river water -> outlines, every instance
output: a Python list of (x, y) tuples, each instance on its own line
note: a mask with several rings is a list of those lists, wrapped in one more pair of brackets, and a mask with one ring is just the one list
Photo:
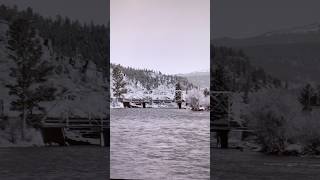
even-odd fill
[(209, 179), (210, 173), (210, 149), (209, 112), (193, 112), (189, 110), (169, 109), (111, 109), (110, 138), (110, 172), (111, 178), (118, 179), (172, 179), (177, 180), (181, 179), (185, 180), (190, 179)]
[(320, 180), (320, 157), (318, 156), (301, 157), (289, 156), (283, 156), (265, 155), (265, 154), (248, 150), (241, 151), (233, 149), (220, 149), (212, 148), (211, 165), (211, 178), (214, 180)]
[(109, 149), (96, 146), (71, 146), (69, 147), (37, 147), (15, 148), (0, 148), (0, 179), (3, 180), (48, 180), (69, 179), (86, 180), (90, 179), (99, 180), (106, 180), (109, 176)]

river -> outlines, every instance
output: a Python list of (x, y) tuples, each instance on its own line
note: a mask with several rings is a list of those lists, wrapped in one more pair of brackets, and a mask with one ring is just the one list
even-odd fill
[(22, 179), (31, 180), (36, 179), (47, 180), (56, 179), (80, 179), (86, 180), (90, 179), (99, 180), (106, 180), (109, 176), (109, 152), (108, 148), (104, 148), (97, 146), (72, 146), (68, 147), (42, 147), (10, 148), (0, 148), (0, 180), (18, 180)]
[(173, 179), (177, 180), (198, 179), (209, 179), (210, 173), (210, 153), (209, 112), (193, 112), (189, 110), (180, 109), (111, 109), (111, 121), (110, 125), (111, 129), (110, 136), (110, 172), (111, 178), (118, 179)]
[(241, 151), (234, 149), (220, 149), (212, 148), (211, 165), (211, 179), (216, 180), (320, 180), (320, 157), (305, 157), (285, 156), (265, 155), (265, 154), (248, 150)]

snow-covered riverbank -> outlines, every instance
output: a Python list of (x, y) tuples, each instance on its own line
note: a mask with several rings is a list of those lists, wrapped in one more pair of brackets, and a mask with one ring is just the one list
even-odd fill
[(7, 128), (9, 129), (0, 130), (0, 148), (5, 147), (31, 147), (35, 146), (39, 147), (41, 146), (45, 146), (44, 142), (43, 141), (42, 136), (40, 131), (32, 128), (33, 129), (28, 129), (24, 132), (26, 132), (25, 140), (22, 141), (20, 137), (20, 129)]

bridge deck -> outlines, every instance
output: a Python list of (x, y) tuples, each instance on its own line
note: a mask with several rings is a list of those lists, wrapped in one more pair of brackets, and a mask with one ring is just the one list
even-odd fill
[(125, 102), (136, 103), (152, 103), (150, 102), (155, 103), (162, 103), (160, 102), (170, 103), (174, 101), (171, 99), (154, 99), (150, 100), (140, 99), (121, 99), (121, 102)]
[(216, 125), (216, 123), (212, 123), (211, 126), (210, 130), (211, 132), (216, 131), (223, 131), (221, 130), (228, 131), (254, 131), (247, 128), (248, 127), (243, 127), (232, 123), (230, 124), (217, 123)]
[(108, 128), (109, 126), (109, 119), (101, 119), (77, 118), (64, 119), (54, 118), (48, 118), (50, 119), (46, 119), (42, 124), (42, 127), (46, 128), (51, 127), (57, 127), (64, 128), (62, 127), (73, 128)]
[(240, 131), (245, 132), (243, 131), (248, 132), (254, 132), (254, 130), (249, 129), (246, 127), (231, 127), (225, 126), (227, 127), (213, 127), (210, 129), (211, 131), (212, 132), (224, 130), (225, 131)]
[(110, 126), (106, 125), (102, 125), (104, 126), (99, 125), (87, 124), (70, 125), (67, 125), (64, 123), (43, 123), (42, 126), (44, 128), (54, 127), (65, 128), (107, 128)]
[(243, 127), (238, 121), (225, 119), (218, 119), (220, 120), (215, 120), (211, 122), (211, 132), (216, 131), (223, 131), (221, 130), (228, 131), (254, 131), (247, 128), (249, 127)]

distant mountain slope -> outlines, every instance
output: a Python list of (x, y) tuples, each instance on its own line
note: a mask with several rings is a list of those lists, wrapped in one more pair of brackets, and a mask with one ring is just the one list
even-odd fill
[(262, 36), (271, 36), (275, 35), (292, 34), (310, 33), (319, 33), (320, 31), (320, 23), (311, 23), (313, 24), (309, 24), (301, 26), (294, 27), (281, 29), (264, 33)]
[(188, 80), (189, 81), (194, 84), (200, 87), (201, 88), (209, 88), (210, 86), (210, 72), (209, 70), (207, 71), (200, 72), (195, 72), (184, 74), (177, 74), (180, 76), (187, 78)]
[(296, 83), (300, 83), (308, 81), (313, 82), (319, 82), (320, 80), (319, 72), (320, 68), (320, 24), (317, 23), (309, 25), (273, 31), (262, 34), (261, 35), (252, 37), (239, 39), (227, 38), (221, 38), (212, 40), (215, 46), (226, 46), (241, 49), (249, 56), (253, 65), (263, 67), (268, 72), (278, 78)]
[(313, 24), (296, 27), (277, 30), (272, 31), (261, 34), (256, 36), (244, 38), (228, 38), (230, 37), (219, 38), (213, 39), (214, 44), (219, 46), (240, 47), (246, 47), (264, 45), (288, 44), (299, 43), (315, 43), (320, 41), (320, 23), (315, 23)]

